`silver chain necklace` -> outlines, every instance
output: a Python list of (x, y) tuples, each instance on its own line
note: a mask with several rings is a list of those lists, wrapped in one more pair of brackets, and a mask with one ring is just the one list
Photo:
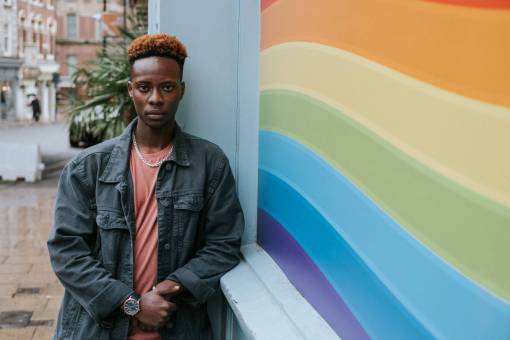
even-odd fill
[(159, 167), (162, 163), (165, 160), (169, 158), (173, 150), (173, 144), (170, 148), (168, 155), (164, 158), (155, 163), (151, 163), (146, 160), (143, 156), (138, 146), (135, 135), (133, 132), (133, 144), (135, 148), (136, 153), (140, 160), (146, 165), (150, 167)]

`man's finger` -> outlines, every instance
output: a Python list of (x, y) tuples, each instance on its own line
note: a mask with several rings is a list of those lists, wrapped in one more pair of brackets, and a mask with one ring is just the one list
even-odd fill
[(155, 287), (155, 289), (156, 293), (160, 295), (165, 295), (174, 294), (180, 291), (180, 285), (159, 285)]
[(170, 303), (169, 311), (174, 312), (178, 309), (177, 304), (174, 303)]

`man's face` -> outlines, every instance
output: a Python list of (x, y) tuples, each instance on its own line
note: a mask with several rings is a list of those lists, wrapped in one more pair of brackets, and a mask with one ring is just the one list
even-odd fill
[(135, 109), (139, 118), (139, 124), (143, 124), (152, 129), (159, 129), (173, 124), (179, 103), (184, 94), (185, 87), (183, 82), (180, 81), (181, 75), (180, 67), (176, 61), (170, 58), (153, 56), (136, 60), (131, 67), (131, 79), (128, 83), (128, 91), (133, 101)]

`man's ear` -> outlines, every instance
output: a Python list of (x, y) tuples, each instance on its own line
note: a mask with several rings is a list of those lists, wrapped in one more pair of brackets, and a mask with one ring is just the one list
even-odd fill
[(133, 94), (133, 86), (131, 80), (129, 80), (127, 84), (127, 86), (128, 92), (130, 97), (132, 98)]
[(184, 95), (186, 87), (185, 85), (186, 85), (184, 81), (182, 82), (181, 83), (181, 92), (180, 99), (182, 99)]

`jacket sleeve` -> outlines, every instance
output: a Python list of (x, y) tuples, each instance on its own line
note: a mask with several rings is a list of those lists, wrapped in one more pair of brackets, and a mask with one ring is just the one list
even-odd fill
[(48, 247), (52, 267), (58, 278), (65, 288), (100, 325), (117, 309), (128, 296), (134, 293), (132, 289), (120, 281), (116, 280), (92, 254), (96, 241), (97, 228), (95, 223), (94, 198), (94, 192), (90, 185), (86, 186), (85, 173), (82, 160), (81, 164), (70, 163), (64, 169), (59, 181), (55, 207), (54, 224), (49, 236)]
[(203, 247), (199, 249), (190, 261), (169, 275), (167, 279), (179, 282), (190, 292), (194, 299), (193, 303), (204, 303), (218, 290), (220, 277), (239, 263), (241, 240), (244, 229), (244, 216), (237, 196), (235, 182), (227, 158), (223, 155), (215, 167), (215, 172), (208, 189), (209, 197), (206, 201), (204, 208), (204, 217), (203, 234), (204, 240)]

